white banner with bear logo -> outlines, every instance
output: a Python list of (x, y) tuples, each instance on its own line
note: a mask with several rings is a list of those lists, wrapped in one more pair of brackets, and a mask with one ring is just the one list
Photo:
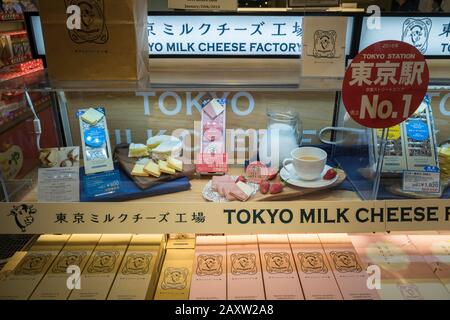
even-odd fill
[(417, 48), (423, 55), (428, 56), (432, 55), (437, 56), (450, 56), (450, 16), (446, 17), (381, 17), (380, 23), (381, 29), (369, 29), (368, 18), (364, 18), (363, 22), (363, 26), (361, 34), (360, 51), (364, 49), (370, 45), (379, 41), (388, 40), (397, 40), (409, 43)]

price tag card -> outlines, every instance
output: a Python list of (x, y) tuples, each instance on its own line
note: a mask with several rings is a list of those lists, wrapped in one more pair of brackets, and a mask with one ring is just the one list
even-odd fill
[(424, 171), (404, 171), (403, 176), (403, 191), (410, 192), (434, 193), (439, 194), (440, 192), (440, 172)]
[(38, 202), (79, 202), (80, 197), (79, 194), (79, 167), (58, 168), (40, 168), (38, 171)]
[(83, 189), (87, 196), (94, 198), (116, 193), (120, 190), (120, 174), (118, 170), (105, 172), (92, 175), (86, 175), (83, 179)]

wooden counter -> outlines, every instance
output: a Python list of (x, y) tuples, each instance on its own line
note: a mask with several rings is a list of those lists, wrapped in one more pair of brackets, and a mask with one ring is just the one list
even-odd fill
[[(130, 201), (131, 202), (166, 202), (171, 203), (202, 202), (207, 201), (202, 198), (202, 191), (209, 178), (204, 178), (191, 180), (192, 189), (191, 190), (170, 194), (144, 198)], [(303, 196), (297, 200), (328, 201), (336, 201), (359, 200), (358, 196), (355, 192), (342, 190), (325, 190), (312, 194)], [(21, 202), (37, 202), (37, 169), (25, 178), (34, 181), (33, 187), (25, 194), (16, 201)], [(238, 175), (242, 174), (242, 169), (238, 168), (231, 168), (229, 173), (232, 175)]]

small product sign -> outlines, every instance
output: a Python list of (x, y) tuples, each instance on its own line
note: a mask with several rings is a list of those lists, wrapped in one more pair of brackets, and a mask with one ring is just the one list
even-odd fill
[(418, 49), (411, 45), (401, 41), (389, 40), (376, 43), (363, 50), (352, 62), (345, 74), (342, 91), (344, 104), (348, 113), (357, 123), (370, 128), (388, 128), (396, 125), (406, 120), (415, 112), (422, 102), (426, 94), (429, 81), (429, 70), (425, 59)]
[(409, 192), (433, 193), (440, 194), (440, 172), (420, 171), (405, 171), (403, 175), (403, 190)]
[(174, 9), (202, 10), (216, 10), (233, 11), (237, 11), (238, 5), (237, 0), (168, 0), (168, 7)]

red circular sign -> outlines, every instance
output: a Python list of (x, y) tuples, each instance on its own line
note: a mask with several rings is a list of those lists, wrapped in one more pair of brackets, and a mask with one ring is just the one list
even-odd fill
[(429, 81), (429, 70), (425, 59), (418, 49), (411, 45), (400, 41), (390, 40), (375, 43), (358, 54), (347, 69), (343, 83), (342, 92), (344, 105), (350, 116), (358, 123), (366, 127), (375, 128), (386, 128), (394, 126), (406, 120), (415, 112), (422, 102), (426, 94)]

